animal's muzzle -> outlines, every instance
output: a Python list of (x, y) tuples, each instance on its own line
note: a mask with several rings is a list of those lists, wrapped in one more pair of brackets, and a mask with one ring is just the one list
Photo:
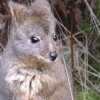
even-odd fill
[(57, 51), (52, 51), (54, 52), (50, 52), (49, 55), (50, 59), (53, 61), (55, 61), (58, 55), (56, 52)]

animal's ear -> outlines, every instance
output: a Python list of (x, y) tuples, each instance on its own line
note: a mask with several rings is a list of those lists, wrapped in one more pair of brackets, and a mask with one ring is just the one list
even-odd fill
[(22, 9), (22, 12), (24, 8), (25, 10), (25, 6), (21, 4), (17, 3), (14, 2), (10, 0), (8, 3), (8, 5), (10, 9), (11, 14), (13, 18), (17, 18), (15, 17), (20, 15), (19, 14), (21, 11)]
[(13, 23), (16, 22), (19, 24), (22, 24), (26, 19), (29, 15), (29, 11), (30, 11), (27, 7), (26, 5), (18, 3), (12, 2), (14, 1), (9, 1), (8, 5), (10, 9), (11, 14), (13, 22)]

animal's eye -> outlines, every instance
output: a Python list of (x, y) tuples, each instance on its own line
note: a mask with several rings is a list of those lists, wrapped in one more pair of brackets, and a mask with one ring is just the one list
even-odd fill
[(57, 36), (55, 34), (53, 38), (55, 42), (56, 40), (57, 42)]
[(31, 41), (32, 43), (36, 43), (40, 41), (38, 37), (33, 37), (35, 36), (31, 37)]

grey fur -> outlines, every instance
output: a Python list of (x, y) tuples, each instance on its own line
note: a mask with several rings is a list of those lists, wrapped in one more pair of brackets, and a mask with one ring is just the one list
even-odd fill
[[(9, 2), (9, 6), (11, 10), (12, 16), (12, 21), (11, 25), (10, 34), (7, 46), (6, 45), (5, 50), (0, 61), (0, 100), (72, 100), (69, 86), (67, 77), (66, 76), (63, 63), (62, 64), (59, 54), (56, 60), (54, 62), (50, 60), (49, 56), (48, 56), (51, 51), (55, 51), (59, 53), (58, 48), (56, 48), (56, 44), (52, 38), (55, 33), (55, 21), (53, 16), (51, 12), (49, 3), (45, 0), (35, 0), (35, 1), (31, 6), (27, 6), (15, 3), (11, 1)], [(26, 95), (30, 92), (24, 89), (28, 87), (25, 87), (25, 88), (21, 90), (21, 86), (23, 86), (23, 84), (24, 83), (26, 85), (25, 81), (28, 81), (25, 78), (23, 83), (21, 84), (21, 75), (23, 78), (26, 74), (29, 80), (32, 75), (36, 78), (31, 80), (32, 82), (31, 87), (32, 95), (28, 99), (28, 95)], [(36, 36), (40, 38), (40, 42), (35, 44), (31, 44), (30, 37), (32, 36)], [(13, 78), (15, 73), (15, 80), (10, 78), (13, 76)], [(33, 84), (37, 85), (36, 86), (34, 90), (34, 85), (32, 85), (32, 83)], [(32, 64), (27, 62), (28, 59)], [(20, 78), (17, 79), (17, 78), (19, 74)], [(42, 13), (39, 12), (43, 11), (42, 12)], [(41, 63), (40, 64), (40, 65), (37, 64)]]

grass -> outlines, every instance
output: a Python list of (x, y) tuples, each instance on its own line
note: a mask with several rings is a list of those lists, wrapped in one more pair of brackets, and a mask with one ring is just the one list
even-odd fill
[[(77, 93), (76, 98), (76, 100), (100, 100), (100, 96), (95, 95), (95, 94), (88, 91), (85, 91)], [(86, 97), (85, 99), (83, 98)]]

